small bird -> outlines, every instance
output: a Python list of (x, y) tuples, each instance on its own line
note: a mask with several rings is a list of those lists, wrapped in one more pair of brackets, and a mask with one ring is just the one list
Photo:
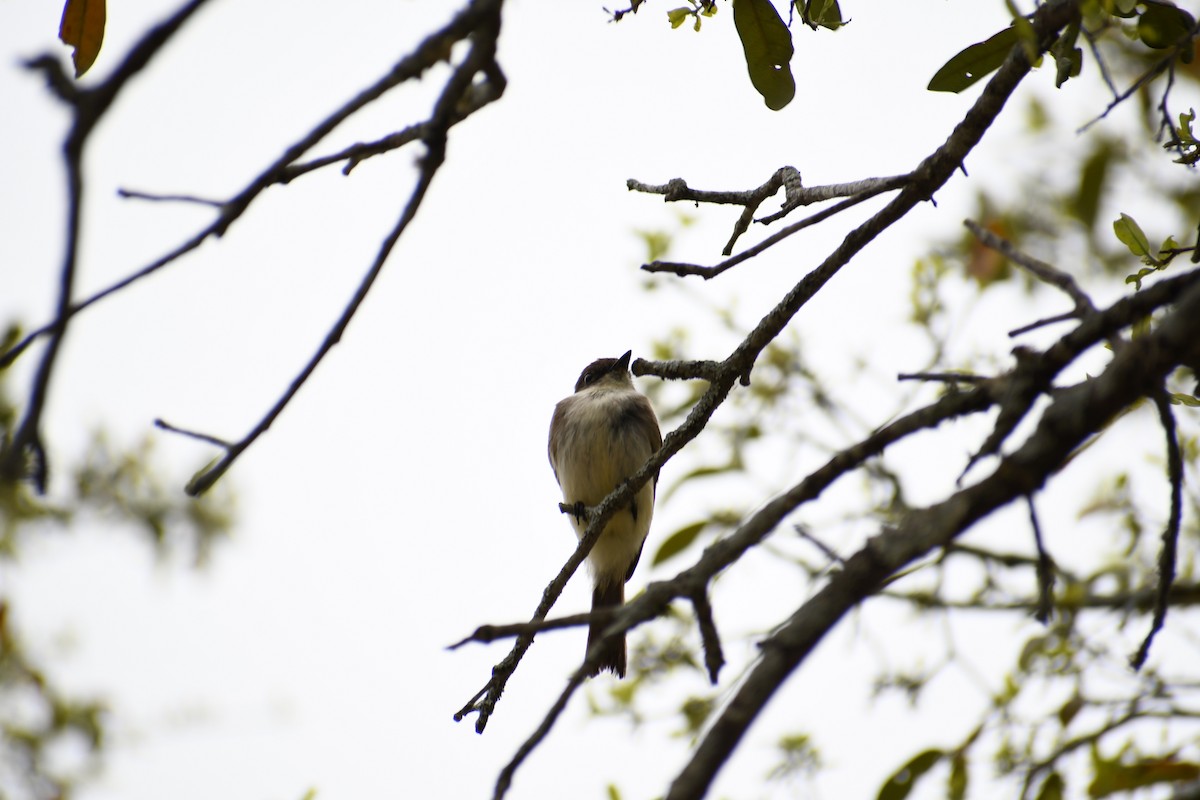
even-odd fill
[[(629, 369), (631, 351), (618, 358), (601, 358), (588, 365), (577, 381), (574, 394), (556, 404), (549, 431), (548, 455), (566, 505), (592, 507), (598, 504), (622, 482), (634, 474), (662, 445), (661, 433), (652, 405), (633, 385)], [(624, 584), (632, 577), (652, 521), (657, 476), (653, 476), (636, 494), (628, 507), (618, 511), (609, 521), (588, 557), (593, 586), (592, 611), (616, 607), (624, 603)], [(590, 674), (608, 670), (624, 678), (627, 665), (625, 635), (607, 645), (598, 665)], [(599, 640), (608, 624), (592, 622), (589, 630), (588, 649)], [(580, 540), (584, 536), (588, 523), (578, 515), (571, 515), (571, 522)]]

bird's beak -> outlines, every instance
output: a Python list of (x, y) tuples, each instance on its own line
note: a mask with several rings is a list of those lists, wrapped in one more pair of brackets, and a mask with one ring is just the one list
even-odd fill
[(614, 370), (620, 369), (623, 372), (628, 372), (631, 359), (632, 350), (628, 351), (619, 358), (614, 366)]

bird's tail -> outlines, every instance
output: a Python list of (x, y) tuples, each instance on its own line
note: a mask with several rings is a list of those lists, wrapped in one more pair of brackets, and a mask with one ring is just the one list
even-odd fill
[[(624, 632), (618, 637), (611, 638), (605, 645), (599, 663), (590, 671), (589, 676), (596, 676), (601, 671), (608, 670), (623, 678), (626, 672), (626, 645)], [(606, 584), (596, 586), (593, 592), (592, 611), (620, 607), (624, 601), (623, 581), (617, 580)], [(595, 643), (601, 639), (604, 632), (612, 621), (604, 622), (592, 622), (589, 627), (588, 646), (589, 653)]]

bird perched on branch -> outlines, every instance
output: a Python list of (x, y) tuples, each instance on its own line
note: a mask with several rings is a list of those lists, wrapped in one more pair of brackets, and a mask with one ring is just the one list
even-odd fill
[[(580, 540), (589, 527), (584, 510), (595, 506), (636, 471), (662, 446), (659, 424), (649, 400), (634, 387), (629, 369), (631, 351), (618, 358), (601, 358), (588, 365), (577, 381), (574, 394), (557, 403), (551, 421), (548, 450), (550, 462), (562, 491), (565, 506), (571, 507), (571, 522)], [(624, 585), (633, 574), (649, 530), (653, 512), (657, 476), (653, 476), (636, 493), (629, 505), (611, 517), (587, 558), (593, 586), (592, 611), (618, 607), (624, 603)], [(627, 664), (625, 637), (623, 633), (607, 643), (592, 676), (606, 669), (624, 678)], [(599, 641), (608, 623), (590, 623), (587, 650)]]

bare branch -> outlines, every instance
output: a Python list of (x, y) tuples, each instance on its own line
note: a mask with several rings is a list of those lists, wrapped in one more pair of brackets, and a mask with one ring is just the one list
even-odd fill
[(634, 360), (631, 366), (631, 372), (637, 376), (651, 375), (670, 380), (685, 380), (694, 379), (705, 380), (710, 382), (717, 378), (722, 368), (722, 362), (707, 360), (688, 361), (684, 360), (666, 361), (651, 361), (639, 358)]
[[(885, 590), (880, 592), (879, 596), (906, 602), (920, 608), (929, 608), (999, 613), (1024, 612), (1036, 615), (1042, 603), (1038, 596), (1006, 602), (983, 602), (973, 599), (947, 599), (926, 591), (908, 591), (902, 592)], [(1132, 611), (1153, 613), (1158, 600), (1158, 587), (1151, 589), (1141, 589), (1102, 594), (1087, 593), (1080, 596), (1071, 596), (1069, 600), (1059, 599), (1059, 608), (1074, 610)], [(1182, 584), (1175, 582), (1167, 594), (1171, 607), (1194, 606), (1200, 605), (1200, 583)], [(1036, 566), (1037, 559), (1025, 559)], [(1054, 564), (1055, 571), (1062, 572), (1061, 568)]]
[(1027, 495), (1026, 500), (1037, 554), (1036, 571), (1038, 590), (1035, 618), (1043, 624), (1047, 624), (1052, 616), (1053, 606), (1054, 568), (1053, 562), (1045, 548), (1036, 509), (1032, 495)]
[(223, 201), (186, 194), (159, 194), (119, 188), (117, 192), (118, 196), (127, 199), (136, 199), (154, 202), (177, 202), (188, 203), (220, 208), (224, 205)]
[(154, 423), (155, 427), (170, 432), (178, 434), (220, 447), (227, 450), (233, 446), (230, 442), (210, 435), (178, 427), (170, 424), (160, 418), (155, 418)]
[(490, 643), (500, 639), (508, 638), (550, 630), (586, 626), (594, 622), (606, 622), (616, 617), (617, 609), (605, 608), (589, 613), (570, 615), (553, 619), (501, 625), (481, 625), (470, 635), (448, 646), (447, 650), (455, 650), (471, 642)]
[(746, 250), (711, 267), (675, 262), (662, 262), (658, 261), (643, 265), (642, 269), (652, 273), (667, 272), (682, 277), (689, 275), (697, 275), (706, 279), (710, 279), (739, 264), (757, 255), (786, 238), (799, 231), (817, 224), (880, 193), (907, 185), (910, 179), (906, 176), (902, 178), (880, 180), (896, 181), (895, 185), (886, 183), (876, 185), (872, 188), (788, 226)]
[(793, 528), (799, 536), (804, 540), (814, 545), (831, 563), (844, 564), (844, 558), (821, 540), (817, 538), (802, 525), (797, 525)]
[[(613, 635), (659, 616), (676, 597), (688, 598), (705, 589), (712, 577), (739, 559), (743, 554), (766, 538), (785, 517), (801, 505), (816, 499), (836, 480), (882, 452), (890, 445), (919, 430), (935, 427), (945, 420), (985, 409), (991, 403), (985, 391), (974, 390), (943, 397), (935, 403), (898, 419), (859, 443), (838, 453), (827, 463), (784, 494), (767, 503), (732, 534), (707, 548), (697, 563), (668, 581), (654, 582), (639, 596), (622, 607), (608, 633)], [(548, 731), (570, 697), (581, 685), (574, 677), (587, 672), (589, 664), (585, 661), (535, 732), (522, 746), (501, 774), (495, 797), (502, 797), (518, 767)], [(481, 697), (495, 688), (490, 682), (455, 718), (475, 710)], [(508, 663), (517, 652), (513, 653), (492, 672), (507, 671), (497, 690), (501, 692), (511, 670)], [(601, 503), (602, 508), (617, 497), (610, 508), (614, 509), (629, 501), (616, 493)], [(567, 566), (578, 556), (587, 541), (586, 536)], [(682, 426), (664, 441), (664, 448), (682, 430)], [(630, 479), (626, 486), (634, 484), (636, 479)]]
[(943, 372), (924, 372), (922, 373), (901, 373), (897, 375), (897, 380), (902, 381), (914, 380), (943, 382), (953, 384), (963, 383), (970, 384), (981, 384), (991, 379), (986, 377), (967, 373)]
[(881, 178), (871, 178), (839, 184), (831, 184), (813, 187), (796, 187), (788, 192), (783, 206), (780, 211), (759, 220), (763, 225), (768, 225), (784, 217), (796, 208), (841, 197), (873, 196), (883, 192), (895, 190), (903, 187), (911, 178), (907, 175), (900, 175)]
[(725, 661), (723, 656), (720, 638), (713, 618), (712, 609), (705, 589), (701, 586), (691, 597), (697, 618), (698, 627), (701, 635), (702, 647), (705, 654), (705, 664), (711, 683), (715, 685), (718, 681), (719, 672)]
[[(1140, 89), (1151, 82), (1163, 72), (1172, 68), (1175, 61), (1185, 54), (1190, 54), (1194, 46), (1193, 40), (1200, 28), (1200, 20), (1189, 35), (1178, 44), (1165, 53), (1162, 59), (1156, 62), (1145, 72), (1135, 80), (1129, 88), (1115, 96), (1102, 113), (1075, 131), (1082, 134), (1098, 122), (1106, 118), (1110, 112), (1133, 95)], [(1165, 94), (1160, 107), (1165, 108), (1166, 99)]]
[(627, 190), (654, 194), (662, 194), (666, 202), (690, 201), (698, 203), (743, 205), (744, 209), (737, 222), (730, 239), (723, 249), (723, 253), (728, 255), (739, 237), (747, 231), (755, 212), (762, 202), (771, 197), (783, 186), (798, 186), (800, 182), (799, 172), (789, 166), (778, 169), (761, 187), (746, 191), (708, 191), (691, 189), (681, 177), (659, 186), (648, 185), (633, 179), (626, 180)]
[(1153, 617), (1150, 630), (1137, 651), (1130, 659), (1131, 666), (1136, 670), (1144, 665), (1154, 638), (1164, 625), (1169, 603), (1169, 596), (1175, 578), (1178, 542), (1182, 513), (1183, 462), (1177, 428), (1166, 390), (1161, 387), (1152, 395), (1166, 439), (1169, 484), (1171, 488), (1169, 517), (1163, 533), (1158, 562), (1158, 580)]
[[(455, 121), (459, 101), (469, 92), (477, 75), (482, 72), (498, 74), (495, 64), (495, 50), (500, 21), (498, 2), (492, 2), (490, 15), (481, 19), (479, 28), (473, 34), (471, 49), (447, 82), (428, 121), (428, 136), (424, 141), (427, 151), (421, 162), (417, 182), (396, 224), (384, 240), (376, 257), (352, 298), (315, 353), (279, 399), (253, 429), (237, 442), (226, 448), (224, 456), (212, 466), (193, 477), (185, 489), (189, 495), (198, 496), (208, 490), (232, 465), (237, 458), (261, 435), (266, 432), (325, 356), (338, 342), (381, 271), (394, 246), (415, 216), (437, 172), (444, 160), (448, 133)], [(485, 5), (478, 2), (471, 7)]]
[(964, 224), (980, 242), (1029, 272), (1040, 280), (1061, 290), (1071, 298), (1075, 305), (1075, 316), (1079, 317), (1095, 312), (1095, 307), (1088, 295), (1081, 290), (1072, 276), (1043, 261), (1035, 258), (1016, 248), (1013, 244), (972, 220), (964, 220)]
[(55, 322), (46, 329), (50, 340), (35, 373), (25, 413), (11, 438), (0, 451), (0, 477), (14, 481), (29, 477), (40, 494), (45, 492), (48, 479), (48, 462), (40, 432), (41, 418), (48, 398), (53, 371), (71, 316), (75, 277), (79, 259), (79, 243), (84, 197), (84, 157), (86, 143), (95, 126), (130, 79), (146, 65), (206, 0), (192, 0), (164, 22), (150, 29), (133, 47), (111, 76), (93, 88), (80, 90), (67, 78), (58, 61), (49, 55), (29, 62), (28, 68), (43, 71), (56, 95), (71, 107), (72, 116), (63, 149), (67, 182), (67, 223), (64, 258), (60, 273)]
[(1078, 319), (1078, 314), (1074, 311), (1037, 320), (1009, 331), (1007, 334), (1010, 338), (1015, 338), (1036, 329), (1063, 322)]
[[(416, 49), (399, 60), (386, 74), (338, 108), (314, 128), (290, 146), (237, 194), (227, 200), (217, 203), (219, 214), (211, 223), (174, 249), (129, 276), (60, 312), (53, 321), (32, 331), (20, 342), (0, 356), (0, 370), (14, 362), (34, 340), (55, 330), (62, 322), (108, 296), (162, 269), (198, 247), (208, 238), (222, 236), (261, 193), (273, 185), (286, 182), (312, 168), (290, 168), (293, 163), (352, 115), (397, 86), (419, 77), (433, 65), (443, 60), (453, 44), (467, 37), (485, 21), (502, 0), (472, 0), (470, 5), (439, 30), (429, 35)], [(488, 80), (485, 84), (473, 86), (459, 99), (465, 101), (464, 107), (479, 107), (498, 98), (505, 88), (504, 76), (494, 61), (482, 69)], [(60, 74), (62, 69), (51, 59)], [(37, 66), (45, 68), (39, 59)], [(432, 135), (437, 132), (421, 130)]]

